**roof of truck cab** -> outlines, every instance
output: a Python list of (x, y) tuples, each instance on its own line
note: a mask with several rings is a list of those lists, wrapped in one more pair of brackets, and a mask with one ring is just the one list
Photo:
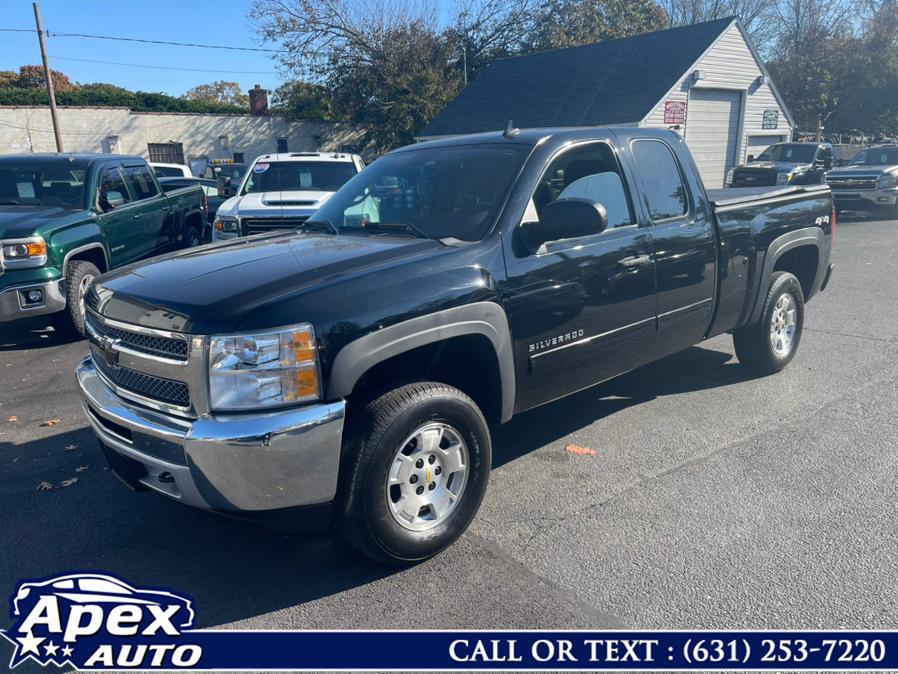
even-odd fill
[(107, 161), (145, 161), (142, 157), (125, 155), (94, 153), (29, 153), (27, 154), (17, 154), (0, 156), (0, 162), (14, 162), (18, 164), (27, 163), (45, 163), (51, 160), (66, 161), (84, 163), (84, 162)]
[(333, 152), (329, 153), (307, 152), (289, 152), (287, 153), (273, 153), (259, 156), (255, 161), (258, 162), (314, 162), (318, 161), (325, 162), (344, 162), (351, 163), (353, 160), (353, 154)]

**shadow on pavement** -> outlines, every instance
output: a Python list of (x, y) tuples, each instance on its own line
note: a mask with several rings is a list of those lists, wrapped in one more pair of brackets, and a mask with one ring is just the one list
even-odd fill
[(18, 320), (8, 324), (0, 324), (0, 352), (52, 347), (71, 342), (71, 338), (62, 335), (52, 327), (51, 322), (46, 316)]
[[(8, 591), (20, 580), (76, 570), (96, 570), (116, 573), (133, 584), (188, 589), (202, 608), (200, 627), (226, 623), (301, 604), (371, 582), (394, 573), (396, 569), (380, 566), (350, 551), (332, 535), (289, 536), (189, 509), (152, 493), (132, 494), (111, 474), (90, 430), (83, 428), (15, 445), (0, 435), (0, 511), (4, 516), (2, 544), (0, 548), (0, 591)], [(725, 353), (694, 347), (655, 364), (531, 412), (495, 430), (495, 465), (502, 465), (608, 415), (656, 397), (738, 383), (749, 376)], [(37, 488), (44, 481), (53, 486), (48, 491)], [(74, 477), (78, 481), (64, 488), (61, 483)]]

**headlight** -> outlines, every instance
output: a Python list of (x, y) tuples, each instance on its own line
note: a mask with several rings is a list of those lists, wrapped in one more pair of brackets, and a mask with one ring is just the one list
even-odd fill
[(793, 172), (788, 172), (786, 173), (777, 173), (777, 185), (785, 185), (789, 183), (793, 177)]
[(735, 169), (730, 167), (726, 175), (725, 182), (725, 186), (732, 186), (734, 181), (734, 175)]
[(216, 231), (224, 233), (237, 233), (239, 230), (239, 224), (237, 218), (217, 217), (214, 222), (214, 227)]
[(310, 324), (302, 324), (275, 331), (252, 334), (211, 337), (209, 349), (209, 387), (211, 409), (218, 411), (237, 411), (282, 406), (320, 399), (320, 378), (314, 329)]
[(887, 173), (879, 177), (877, 184), (878, 189), (886, 189), (898, 186), (898, 174), (891, 174)]
[(7, 268), (25, 268), (40, 267), (47, 263), (47, 245), (42, 237), (32, 237), (27, 239), (9, 240), (0, 242), (3, 262)]

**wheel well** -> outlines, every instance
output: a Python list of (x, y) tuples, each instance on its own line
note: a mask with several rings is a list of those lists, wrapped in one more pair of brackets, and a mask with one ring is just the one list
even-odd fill
[(819, 257), (819, 253), (816, 246), (806, 245), (789, 250), (777, 259), (773, 271), (783, 271), (791, 273), (799, 280), (805, 298), (809, 297), (816, 277)]
[(66, 265), (71, 262), (77, 260), (82, 260), (90, 262), (93, 264), (102, 272), (108, 271), (105, 255), (103, 249), (99, 247), (94, 247), (79, 252), (73, 255), (66, 261)]
[(436, 381), (454, 386), (472, 398), (490, 423), (499, 423), (501, 415), (501, 387), (498, 360), (493, 346), (489, 339), (481, 335), (466, 335), (422, 346), (380, 362), (364, 373), (356, 383), (350, 396), (350, 404), (369, 401), (386, 391), (413, 380)]
[(202, 219), (200, 214), (196, 213), (193, 213), (186, 217), (185, 225), (186, 225), (185, 229), (193, 226), (197, 227), (202, 234)]

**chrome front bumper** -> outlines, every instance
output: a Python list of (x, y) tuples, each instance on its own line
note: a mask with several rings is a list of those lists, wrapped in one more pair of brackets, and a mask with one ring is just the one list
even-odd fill
[(336, 493), (346, 402), (325, 403), (259, 414), (208, 415), (194, 420), (181, 419), (135, 405), (117, 396), (98, 375), (90, 356), (78, 366), (76, 373), (85, 412), (116, 473), (131, 486), (149, 488), (190, 506), (233, 514), (249, 514), (331, 502)]
[[(56, 313), (66, 308), (66, 299), (63, 287), (63, 281), (59, 279), (43, 283), (21, 285), (8, 288), (0, 292), (0, 321), (5, 321), (34, 316)], [(23, 298), (22, 293), (30, 290), (41, 290), (43, 297), (42, 301), (32, 306), (28, 306)]]

